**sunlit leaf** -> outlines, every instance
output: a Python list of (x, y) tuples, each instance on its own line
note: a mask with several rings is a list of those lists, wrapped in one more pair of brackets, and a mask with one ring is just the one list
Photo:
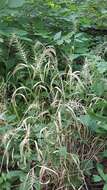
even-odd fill
[(93, 175), (93, 178), (94, 182), (98, 182), (102, 181), (102, 178), (98, 175)]
[(107, 184), (105, 184), (103, 188), (103, 190), (107, 190)]
[(61, 37), (62, 32), (61, 31), (57, 33), (56, 33), (54, 37), (55, 42), (56, 41), (60, 39)]

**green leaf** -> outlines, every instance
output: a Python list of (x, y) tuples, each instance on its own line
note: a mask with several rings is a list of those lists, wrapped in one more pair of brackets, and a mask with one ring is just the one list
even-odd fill
[(107, 159), (107, 150), (103, 151), (105, 152), (102, 152), (101, 156), (102, 154), (102, 157), (106, 157)]
[(99, 81), (97, 80), (92, 86), (92, 88), (96, 95), (100, 96), (103, 95), (104, 91), (105, 91), (104, 86), (104, 82), (103, 81)]
[(102, 123), (107, 122), (107, 117), (105, 116), (100, 115), (102, 114), (94, 113), (94, 111), (89, 109), (88, 112), (91, 118), (96, 120), (99, 121), (104, 122)]
[(8, 1), (9, 0), (0, 0), (0, 9), (4, 8), (6, 4)]
[(96, 120), (91, 117), (88, 115), (81, 115), (79, 119), (82, 124), (88, 127), (93, 131), (96, 131), (97, 125), (97, 124)]
[(103, 188), (103, 190), (107, 190), (107, 184), (105, 184)]
[(102, 122), (101, 128), (102, 128), (107, 131), (107, 124), (103, 124)]
[(27, 35), (28, 34), (27, 31), (19, 29), (15, 27), (7, 27), (9, 28), (6, 27), (2, 28), (1, 26), (0, 30), (0, 34), (4, 36), (8, 37), (12, 35), (12, 33), (15, 33), (17, 36), (22, 37)]
[(54, 37), (55, 42), (56, 41), (60, 39), (61, 37), (62, 32), (61, 31), (57, 33), (56, 33)]
[(98, 182), (102, 181), (102, 178), (98, 175), (93, 175), (93, 178), (94, 182)]
[(25, 2), (25, 0), (8, 0), (8, 6), (11, 8), (17, 8), (23, 6), (23, 5)]
[(101, 72), (101, 74), (107, 71), (107, 62), (103, 61), (104, 62), (97, 63), (97, 68), (100, 74)]
[(3, 182), (3, 178), (1, 176), (0, 178), (0, 184), (4, 183)]
[(99, 174), (102, 178), (105, 182), (105, 175), (103, 171), (103, 165), (99, 164), (97, 164), (97, 169)]
[(66, 159), (67, 154), (67, 150), (65, 146), (62, 146), (59, 150), (59, 152), (60, 156), (65, 158)]
[(39, 181), (37, 180), (35, 180), (35, 184), (34, 185), (35, 189), (40, 190), (41, 190), (41, 185)]
[(107, 182), (107, 174), (105, 174), (104, 179), (105, 182)]
[(62, 45), (64, 42), (63, 38), (59, 40), (57, 40), (57, 44), (60, 45)]
[(3, 43), (4, 42), (3, 38), (0, 38), (0, 43)]
[(5, 115), (5, 119), (9, 122), (7, 123), (14, 121), (15, 121), (16, 117), (16, 115), (15, 114), (7, 115), (9, 114)]
[(85, 160), (81, 161), (81, 169), (83, 169), (84, 170), (86, 175), (90, 176), (93, 168), (94, 168), (94, 165), (92, 160), (84, 159)]
[(7, 173), (7, 178), (10, 179), (14, 178), (15, 177), (20, 177), (20, 176), (22, 173), (23, 172), (19, 170), (15, 170), (13, 171), (9, 171), (9, 173)]

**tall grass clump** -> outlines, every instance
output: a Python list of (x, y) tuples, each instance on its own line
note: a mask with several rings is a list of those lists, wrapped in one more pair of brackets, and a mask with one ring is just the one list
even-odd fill
[(5, 177), (6, 183), (10, 184), (10, 189), (31, 190), (35, 189), (38, 190), (72, 190), (70, 189), (77, 190), (84, 189), (88, 190), (86, 176), (90, 176), (90, 172), (93, 167), (93, 162), (96, 158), (98, 153), (104, 148), (104, 145), (101, 138), (95, 136), (84, 123), (83, 116), (87, 115), (87, 110), (92, 107), (92, 101), (95, 103), (100, 100), (91, 88), (95, 76), (91, 72), (92, 67), (90, 59), (86, 59), (83, 67), (81, 71), (73, 71), (72, 67), (72, 63), (67, 62), (65, 68), (59, 70), (59, 65), (54, 47), (50, 46), (46, 46), (39, 42), (36, 42), (34, 46), (26, 50), (26, 49), (20, 40), (15, 35), (12, 40), (12, 44), (16, 49), (16, 53), (18, 57), (16, 66), (10, 74), (7, 84), (7, 95), (8, 99), (7, 106), (7, 110), (5, 114), (6, 119), (6, 123), (3, 127), (2, 134), (2, 139), (1, 150), (3, 151), (1, 161), (1, 165), (0, 167), (1, 171), (5, 171)]

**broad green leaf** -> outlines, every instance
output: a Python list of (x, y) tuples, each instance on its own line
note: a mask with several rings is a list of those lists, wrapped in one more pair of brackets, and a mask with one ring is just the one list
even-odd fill
[(62, 146), (59, 150), (59, 152), (60, 156), (65, 158), (66, 159), (67, 154), (67, 150), (65, 146)]
[(102, 122), (101, 128), (102, 128), (107, 131), (107, 124), (103, 124)]
[(101, 154), (102, 156), (107, 158), (107, 150), (106, 150)]
[(104, 87), (104, 82), (102, 80), (98, 81), (97, 79), (97, 81), (93, 83), (92, 88), (92, 89), (95, 93), (97, 96), (102, 96), (103, 95), (105, 90)]
[(3, 179), (4, 178), (0, 177), (0, 186), (3, 182)]
[(99, 164), (97, 164), (97, 169), (99, 174), (105, 182), (105, 175), (103, 170), (103, 168), (104, 170), (103, 165)]
[(7, 30), (5, 26), (4, 28), (0, 28), (0, 34), (7, 37), (10, 37), (13, 33), (17, 35), (18, 36), (26, 36), (27, 34), (28, 33), (24, 30), (19, 29), (14, 27), (8, 27)]
[(86, 175), (90, 176), (91, 174), (91, 172), (94, 167), (93, 161), (91, 160), (86, 159), (82, 161), (81, 162), (81, 169), (83, 169), (84, 170)]
[(22, 36), (20, 36), (20, 39), (24, 41), (31, 42), (32, 42), (32, 39)]
[(10, 115), (5, 115), (5, 119), (6, 119), (8, 123), (14, 121), (15, 121), (16, 117), (16, 115), (12, 114)]
[(19, 177), (23, 174), (22, 171), (18, 170), (13, 170), (15, 171), (9, 171), (9, 173), (7, 173), (7, 178), (10, 179), (15, 177)]
[(59, 39), (61, 40), (57, 40), (57, 44), (60, 45), (62, 45), (64, 42), (63, 38)]
[(103, 190), (107, 190), (107, 184), (105, 184), (103, 188)]
[(39, 28), (37, 32), (33, 33), (37, 36), (39, 36), (45, 39), (49, 39), (51, 37), (48, 35), (52, 34), (46, 31), (41, 28)]
[(62, 32), (61, 31), (57, 33), (56, 33), (54, 37), (55, 42), (56, 41), (60, 39), (61, 37)]
[(97, 63), (97, 68), (99, 72), (99, 73), (103, 73), (107, 71), (107, 62), (103, 61), (104, 62)]
[(102, 181), (102, 178), (98, 175), (93, 175), (93, 178), (94, 182), (98, 182)]
[(107, 174), (105, 174), (104, 179), (105, 182), (107, 182)]
[(96, 120), (89, 115), (81, 115), (79, 119), (82, 124), (88, 127), (93, 131), (96, 131), (97, 125), (97, 124)]
[(94, 113), (94, 111), (90, 110), (88, 112), (91, 118), (97, 120), (95, 121), (100, 121), (104, 123), (105, 122), (107, 122), (107, 117), (105, 116), (100, 115), (102, 114)]
[(17, 8), (23, 6), (23, 5), (25, 2), (25, 0), (8, 0), (8, 6), (11, 8)]
[(8, 1), (9, 0), (0, 0), (0, 9), (4, 8)]
[(35, 184), (34, 185), (35, 189), (40, 190), (41, 190), (41, 185), (39, 181), (37, 180), (35, 180)]
[(3, 38), (0, 38), (0, 43), (3, 43), (4, 42)]

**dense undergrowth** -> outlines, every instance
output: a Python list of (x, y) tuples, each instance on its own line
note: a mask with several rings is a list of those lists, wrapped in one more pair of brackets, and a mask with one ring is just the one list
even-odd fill
[[(97, 1), (88, 1), (72, 2), (59, 1), (59, 3), (54, 1), (44, 1), (44, 5), (38, 1), (13, 1), (3, 1), (1, 8), (1, 16), (0, 45), (1, 49), (0, 54), (1, 59), (0, 64), (1, 73), (0, 80), (0, 174), (0, 186), (1, 190), (81, 190), (101, 189), (107, 190), (107, 173), (106, 169), (107, 147), (106, 139), (107, 131), (107, 65), (106, 35), (97, 35), (102, 26), (106, 31), (106, 10), (104, 9), (107, 1), (100, 1), (101, 7), (98, 6)], [(90, 31), (91, 27), (94, 32), (94, 38)], [(90, 14), (87, 16), (87, 8)]]

